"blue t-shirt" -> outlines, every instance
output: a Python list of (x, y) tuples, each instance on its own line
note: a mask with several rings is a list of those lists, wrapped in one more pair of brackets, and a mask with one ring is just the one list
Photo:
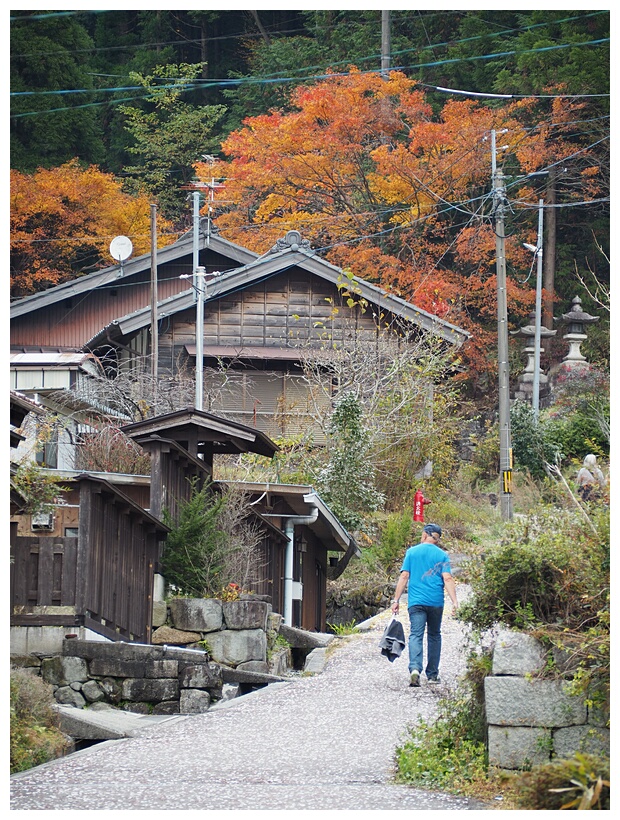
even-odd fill
[(401, 570), (409, 572), (408, 589), (408, 608), (414, 605), (439, 606), (444, 606), (444, 582), (441, 573), (451, 573), (450, 561), (448, 554), (436, 545), (426, 542), (410, 547), (406, 552)]

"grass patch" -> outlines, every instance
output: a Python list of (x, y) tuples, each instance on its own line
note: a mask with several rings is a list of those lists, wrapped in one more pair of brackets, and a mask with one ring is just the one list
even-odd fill
[(70, 750), (70, 740), (59, 730), (59, 717), (52, 707), (54, 703), (52, 687), (35, 674), (25, 669), (15, 668), (10, 671), (10, 770), (11, 774), (24, 771), (62, 756)]
[(483, 696), (484, 678), (489, 671), (491, 660), (489, 656), (472, 653), (468, 661), (468, 670), (455, 692), (439, 701), (439, 713), (432, 723), (422, 722), (410, 731), (410, 739), (397, 749), (396, 756), (399, 782), (426, 789), (439, 789), (470, 797), (488, 798), (486, 731)]

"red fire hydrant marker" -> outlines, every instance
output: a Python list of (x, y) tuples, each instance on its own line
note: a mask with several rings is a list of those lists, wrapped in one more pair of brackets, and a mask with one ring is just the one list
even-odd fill
[(422, 492), (418, 490), (414, 496), (414, 521), (424, 522), (424, 506), (432, 502), (428, 501), (430, 500), (425, 499)]

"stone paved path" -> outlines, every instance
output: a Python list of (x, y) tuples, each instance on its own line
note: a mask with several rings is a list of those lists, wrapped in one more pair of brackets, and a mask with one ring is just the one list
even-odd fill
[(446, 794), (422, 791), (393, 783), (395, 749), (406, 737), (408, 728), (421, 718), (433, 719), (439, 699), (463, 671), (462, 626), (450, 618), (446, 608), (440, 687), (409, 688), (406, 653), (391, 664), (377, 647), (390, 614), (384, 613), (371, 621), (364, 633), (337, 640), (321, 674), (276, 684), (201, 715), (184, 716), (145, 730), (139, 737), (110, 741), (11, 778), (11, 810), (372, 810), (484, 810), (483, 804)]

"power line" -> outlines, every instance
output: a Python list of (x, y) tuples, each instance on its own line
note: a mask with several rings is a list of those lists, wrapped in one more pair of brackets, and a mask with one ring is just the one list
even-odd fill
[[(443, 60), (400, 67), (400, 70), (434, 66), (494, 58), (519, 54), (542, 52), (560, 49), (597, 45), (610, 41), (610, 37), (578, 43), (571, 43), (521, 50), (514, 50), (489, 54)], [(300, 78), (296, 77), (262, 78), (258, 76), (213, 80), (195, 81), (184, 84), (183, 91), (199, 90), (214, 87), (232, 87), (236, 86), (299, 82)], [(31, 96), (52, 94), (87, 93), (116, 93), (137, 90), (140, 86), (120, 86), (108, 89), (76, 89), (48, 91), (11, 92), (11, 96)], [(323, 80), (349, 76), (350, 72), (337, 72), (311, 75), (303, 78), (305, 80)], [(509, 95), (509, 98), (527, 98), (541, 96), (552, 98), (557, 97), (565, 98), (588, 96), (597, 96), (608, 97), (610, 94), (594, 95)], [(365, 74), (381, 74), (381, 68), (359, 72)], [(52, 113), (52, 110), (13, 115), (19, 117), (29, 114), (39, 114)], [(478, 92), (464, 92), (452, 89), (440, 89), (452, 93), (467, 93), (478, 94)], [(174, 88), (178, 86), (171, 85), (167, 86), (153, 86), (159, 90), (163, 88)], [(80, 107), (91, 105), (98, 105), (102, 103), (90, 103)], [(489, 92), (487, 96), (498, 96)], [(147, 88), (144, 94), (148, 94)], [(65, 109), (53, 109), (56, 111)]]

